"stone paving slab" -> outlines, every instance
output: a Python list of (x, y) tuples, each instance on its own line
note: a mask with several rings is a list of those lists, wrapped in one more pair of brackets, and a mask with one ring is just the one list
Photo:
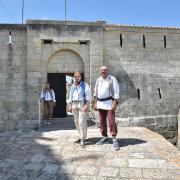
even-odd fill
[(108, 180), (129, 179), (133, 180), (158, 179), (168, 180), (173, 179), (180, 180), (180, 152), (169, 142), (159, 135), (143, 127), (121, 127), (117, 130), (119, 131), (118, 138), (121, 148), (119, 151), (115, 151), (113, 148), (111, 139), (107, 145), (96, 145), (96, 143), (100, 138), (100, 134), (99, 129), (89, 129), (85, 147), (81, 148), (79, 144), (74, 144), (73, 141), (77, 138), (77, 134), (76, 130), (61, 130), (45, 132), (41, 131), (23, 132), (19, 132), (17, 131), (0, 133), (0, 180), (64, 180)]

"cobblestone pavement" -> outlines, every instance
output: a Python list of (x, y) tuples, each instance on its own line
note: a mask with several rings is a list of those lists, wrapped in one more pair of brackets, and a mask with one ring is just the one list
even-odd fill
[(100, 138), (100, 134), (99, 129), (89, 129), (85, 147), (81, 148), (79, 144), (74, 144), (73, 141), (77, 138), (76, 130), (41, 131), (25, 132), (6, 132), (0, 133), (0, 180), (80, 180), (103, 180), (134, 179), (138, 180), (149, 179), (168, 179), (166, 180), (175, 179), (180, 180), (180, 151), (161, 136), (143, 127), (120, 127), (119, 130), (118, 138), (121, 148), (119, 151), (115, 151), (112, 146), (112, 141), (105, 145), (94, 145)]

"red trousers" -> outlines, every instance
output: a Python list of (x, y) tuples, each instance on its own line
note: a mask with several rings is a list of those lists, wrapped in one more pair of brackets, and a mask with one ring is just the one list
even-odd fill
[(117, 126), (115, 120), (115, 112), (111, 110), (105, 110), (99, 109), (100, 125), (100, 129), (102, 136), (108, 137), (106, 136), (108, 136), (107, 133), (107, 120), (105, 119), (108, 119), (108, 121), (110, 129), (110, 135), (111, 133), (112, 137), (116, 137), (117, 133)]

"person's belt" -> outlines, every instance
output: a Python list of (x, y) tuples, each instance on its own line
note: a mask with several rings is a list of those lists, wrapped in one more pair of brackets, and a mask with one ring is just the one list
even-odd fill
[(73, 100), (72, 103), (79, 103), (83, 102), (84, 104), (84, 106), (87, 102), (87, 100)]
[(81, 102), (85, 100), (83, 100), (72, 100), (72, 102)]
[(105, 101), (110, 100), (114, 100), (113, 97), (108, 97), (106, 98), (97, 98), (98, 101)]
[(43, 101), (46, 102), (52, 102), (54, 100), (47, 100), (49, 101), (45, 100)]

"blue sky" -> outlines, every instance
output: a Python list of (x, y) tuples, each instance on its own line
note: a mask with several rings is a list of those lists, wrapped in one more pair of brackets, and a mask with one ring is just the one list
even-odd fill
[[(121, 24), (130, 25), (134, 23), (136, 25), (162, 26), (167, 26), (180, 27), (180, 0), (67, 0), (67, 20), (88, 21), (93, 21), (102, 20), (108, 23), (113, 24)], [(37, 19), (60, 20), (64, 20), (64, 0), (24, 0), (25, 3), (24, 8), (24, 23), (26, 19)], [(0, 23), (21, 23), (21, 8), (22, 0), (0, 0)]]

